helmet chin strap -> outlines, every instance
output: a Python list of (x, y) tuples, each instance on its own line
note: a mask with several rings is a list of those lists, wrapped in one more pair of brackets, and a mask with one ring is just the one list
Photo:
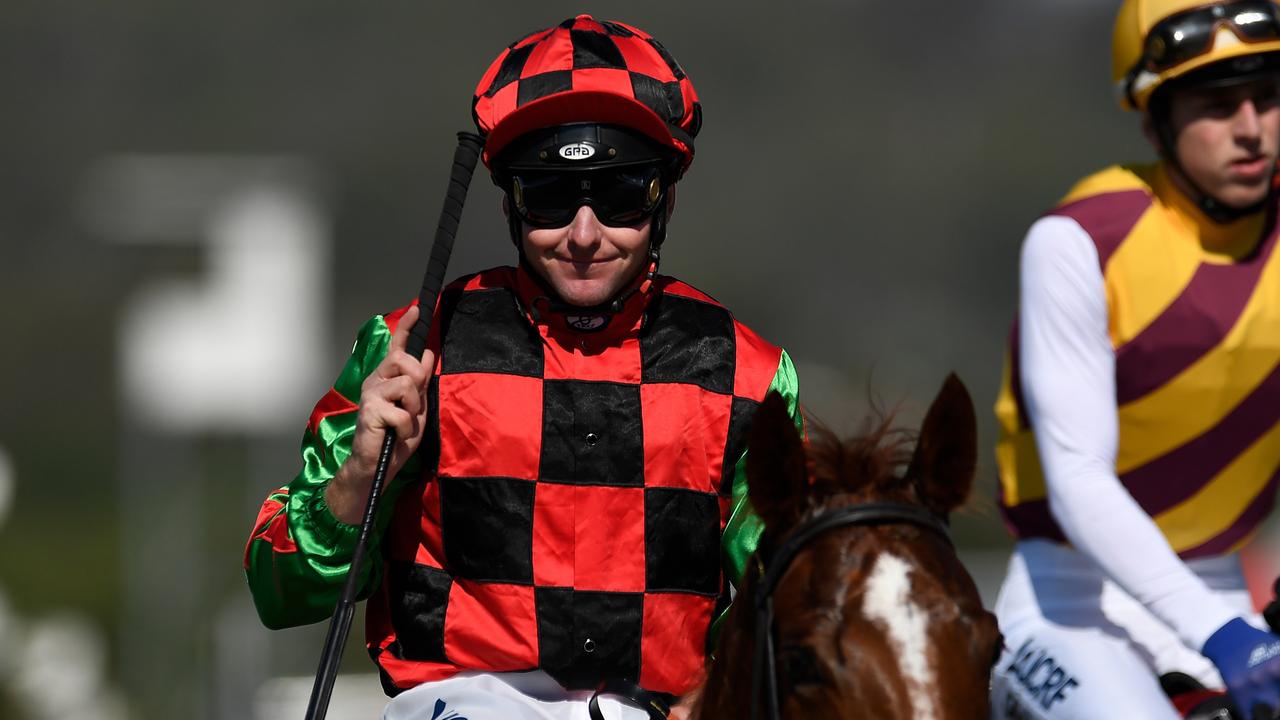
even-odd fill
[[(1189, 190), (1188, 196), (1202, 212), (1212, 221), (1219, 224), (1227, 224), (1263, 210), (1274, 197), (1276, 192), (1273, 187), (1257, 202), (1244, 207), (1236, 207), (1223, 203), (1199, 186), (1182, 165), (1177, 155), (1173, 129), (1168, 119), (1167, 109), (1158, 112), (1153, 107), (1151, 119), (1158, 141), (1158, 153), (1170, 169), (1177, 173)], [(1268, 178), (1268, 185), (1272, 185), (1272, 178)], [(1274, 177), (1275, 168), (1270, 170)]]
[[(596, 305), (582, 306), (571, 304), (563, 300), (547, 280), (540, 275), (527, 260), (522, 244), (523, 224), (518, 215), (509, 209), (507, 213), (509, 233), (518, 253), (519, 262), (532, 279), (546, 294), (544, 307), (555, 313), (583, 316), (613, 315), (620, 313), (629, 299), (638, 292), (647, 292), (656, 276), (660, 259), (660, 248), (666, 236), (668, 215), (665, 189), (651, 217), (648, 266), (644, 271), (646, 278), (638, 284), (630, 282), (612, 298)], [(539, 313), (537, 306), (543, 304), (535, 302), (530, 309), (536, 317)], [(504, 197), (504, 203), (509, 201)]]

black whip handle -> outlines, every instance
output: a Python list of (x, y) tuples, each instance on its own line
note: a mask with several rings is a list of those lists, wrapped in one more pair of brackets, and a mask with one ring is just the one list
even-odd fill
[(465, 132), (458, 132), (459, 141), (453, 160), (450, 180), (427, 267), (419, 295), (419, 317), (412, 329), (406, 344), (406, 351), (417, 359), (421, 359), (426, 346), (433, 314), (450, 258), (468, 190), (484, 140), (476, 134)]
[[(354, 614), (360, 574), (374, 522), (377, 505), (386, 477), (396, 440), (394, 430), (388, 430), (385, 434), (380, 454), (347, 576), (327, 633), (320, 663), (306, 713), (305, 720), (321, 720), (325, 718)], [(473, 172), (484, 141), (474, 133), (460, 132), (458, 146), (454, 155), (450, 180), (419, 297), (419, 316), (406, 343), (406, 351), (420, 360), (424, 352), (435, 305), (443, 283)]]

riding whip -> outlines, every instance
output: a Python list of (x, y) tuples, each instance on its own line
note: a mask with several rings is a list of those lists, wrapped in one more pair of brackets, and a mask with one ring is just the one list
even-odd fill
[[(419, 316), (406, 343), (406, 351), (420, 361), (425, 350), (434, 309), (442, 286), (472, 175), (484, 141), (480, 136), (466, 132), (458, 132), (458, 144), (453, 159), (450, 180), (418, 299)], [(326, 715), (334, 684), (354, 614), (360, 573), (374, 521), (377, 504), (386, 476), (396, 439), (395, 430), (387, 429), (345, 583), (329, 626), (319, 666), (307, 709), (306, 720), (322, 720)]]

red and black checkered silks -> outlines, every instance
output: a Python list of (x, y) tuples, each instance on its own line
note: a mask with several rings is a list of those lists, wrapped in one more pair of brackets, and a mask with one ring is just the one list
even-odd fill
[(513, 43), (497, 57), (480, 80), (473, 101), (473, 118), (481, 134), (487, 136), (484, 157), (486, 165), (514, 138), (535, 129), (575, 122), (596, 122), (618, 124), (636, 129), (683, 154), (686, 169), (693, 157), (693, 140), (701, 127), (701, 109), (692, 83), (676, 61), (658, 41), (637, 28), (616, 21), (597, 21), (589, 15), (579, 15), (547, 30), (536, 32)]
[(650, 690), (682, 694), (696, 681), (704, 662), (706, 633), (726, 584), (721, 568), (720, 536), (727, 520), (735, 463), (742, 453), (746, 424), (774, 378), (781, 352), (735, 321), (728, 311), (703, 294), (670, 278), (659, 278), (643, 329), (614, 342), (588, 347), (528, 321), (517, 302), (515, 269), (502, 268), (458, 281), (442, 294), (438, 315), (440, 351), (425, 442), (427, 468), (437, 464), (438, 474), (404, 490), (387, 538), (385, 581), (369, 603), (369, 645), (390, 693), (465, 670), (514, 671), (542, 668), (569, 688), (593, 688), (605, 677), (625, 677)]

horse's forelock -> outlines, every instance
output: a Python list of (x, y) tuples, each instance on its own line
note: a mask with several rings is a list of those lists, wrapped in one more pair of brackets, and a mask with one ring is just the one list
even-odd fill
[(900, 472), (910, 461), (915, 438), (911, 432), (894, 426), (892, 413), (876, 413), (865, 423), (866, 431), (844, 440), (828, 427), (811, 417), (807, 418), (809, 472), (816, 488), (832, 492), (883, 491), (897, 488), (905, 482)]

